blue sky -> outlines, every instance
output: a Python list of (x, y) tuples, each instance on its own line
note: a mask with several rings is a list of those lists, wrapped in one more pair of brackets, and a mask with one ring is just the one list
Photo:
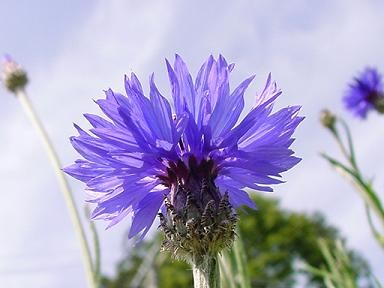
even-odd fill
[[(295, 152), (304, 159), (297, 167), (284, 175), (287, 183), (275, 187), (274, 196), (280, 198), (285, 207), (309, 213), (317, 210), (323, 212), (331, 223), (337, 226), (347, 238), (349, 246), (358, 250), (370, 261), (378, 277), (384, 280), (383, 253), (372, 239), (365, 217), (364, 208), (356, 192), (319, 157), (319, 151), (327, 151), (334, 156), (339, 154), (330, 136), (318, 123), (318, 113), (325, 106), (343, 116), (351, 124), (356, 140), (358, 158), (361, 166), (368, 176), (376, 175), (374, 184), (379, 191), (383, 191), (384, 182), (382, 161), (376, 161), (382, 150), (384, 118), (373, 114), (364, 122), (353, 119), (342, 109), (340, 98), (350, 78), (367, 65), (374, 65), (384, 70), (384, 25), (382, 14), (384, 2), (371, 0), (311, 1), (246, 0), (234, 1), (127, 1), (121, 0), (101, 1), (21, 1), (1, 0), (0, 5), (0, 51), (12, 54), (28, 70), (31, 80), (28, 90), (31, 100), (42, 118), (65, 164), (71, 163), (77, 156), (69, 144), (68, 137), (75, 133), (71, 123), (75, 122), (87, 127), (81, 114), (98, 111), (92, 100), (103, 97), (102, 90), (112, 87), (117, 90), (123, 90), (123, 74), (135, 71), (144, 82), (153, 71), (164, 95), (169, 93), (164, 57), (172, 60), (174, 53), (180, 53), (194, 73), (209, 54), (221, 53), (236, 66), (232, 81), (234, 85), (249, 75), (256, 74), (255, 83), (248, 89), (246, 104), (250, 108), (270, 71), (283, 91), (278, 106), (300, 104), (306, 119), (296, 133)], [(0, 90), (1, 106), (0, 176), (2, 181), (2, 200), (0, 204), (0, 282), (4, 287), (85, 287), (79, 251), (65, 207), (46, 156), (35, 133), (16, 100), (4, 90)], [(105, 223), (98, 223), (103, 249), (103, 268), (106, 273), (113, 273), (115, 262), (120, 256), (124, 234), (129, 224), (128, 220), (114, 228), (104, 232)], [(79, 207), (84, 201), (83, 185), (75, 181), (71, 181)]]

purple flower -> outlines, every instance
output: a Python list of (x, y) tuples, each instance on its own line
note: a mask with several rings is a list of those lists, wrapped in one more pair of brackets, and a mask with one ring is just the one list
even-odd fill
[(345, 107), (358, 117), (364, 119), (369, 111), (375, 109), (381, 111), (384, 97), (383, 94), (383, 86), (381, 76), (377, 70), (373, 68), (366, 68), (359, 76), (355, 78), (353, 83), (350, 84), (348, 90), (344, 96), (343, 100)]
[[(245, 205), (254, 208), (254, 204), (244, 189), (248, 188), (263, 191), (272, 191), (271, 184), (281, 183), (280, 173), (291, 168), (300, 161), (289, 148), (293, 141), (292, 134), (304, 117), (297, 116), (300, 106), (293, 106), (272, 112), (274, 102), (281, 93), (269, 75), (266, 85), (261, 94), (256, 97), (255, 105), (241, 121), (239, 119), (244, 107), (244, 93), (254, 77), (248, 78), (231, 92), (229, 85), (229, 76), (235, 65), (229, 65), (221, 55), (216, 61), (211, 55), (200, 69), (194, 82), (182, 59), (176, 54), (174, 66), (166, 62), (171, 85), (174, 110), (165, 97), (161, 95), (155, 84), (153, 74), (150, 78), (150, 98), (145, 97), (140, 82), (134, 73), (125, 77), (125, 88), (127, 96), (109, 90), (105, 92), (107, 98), (95, 101), (109, 120), (90, 114), (83, 114), (92, 126), (89, 133), (75, 125), (80, 135), (71, 138), (71, 143), (84, 159), (76, 160), (74, 164), (64, 169), (66, 173), (85, 183), (90, 197), (88, 201), (97, 205), (91, 218), (110, 220), (109, 227), (117, 223), (130, 214), (133, 218), (129, 238), (141, 232), (142, 238), (147, 233), (160, 209), (165, 210), (164, 197), (168, 198), (178, 212), (190, 200), (188, 195), (193, 194), (200, 204), (209, 206), (213, 199), (217, 204), (227, 194), (231, 205), (235, 208)], [(199, 190), (198, 194), (190, 190)]]

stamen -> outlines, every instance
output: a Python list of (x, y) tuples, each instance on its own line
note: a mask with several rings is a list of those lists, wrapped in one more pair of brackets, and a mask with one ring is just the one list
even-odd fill
[(180, 138), (178, 143), (182, 151), (186, 150), (185, 149), (182, 139), (183, 138)]

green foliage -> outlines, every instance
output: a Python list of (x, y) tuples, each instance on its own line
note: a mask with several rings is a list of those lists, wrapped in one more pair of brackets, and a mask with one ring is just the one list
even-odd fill
[[(369, 225), (374, 236), (378, 243), (384, 248), (384, 234), (378, 231), (372, 221), (371, 216), (371, 211), (375, 213), (383, 228), (384, 228), (384, 206), (378, 194), (373, 187), (371, 181), (364, 178), (362, 173), (357, 164), (352, 136), (348, 124), (341, 118), (336, 118), (333, 114), (333, 122), (332, 126), (325, 126), (328, 128), (335, 139), (347, 163), (346, 165), (324, 153), (322, 154), (323, 158), (329, 162), (337, 171), (352, 182), (364, 201)], [(339, 123), (342, 129), (339, 131), (337, 123)], [(340, 134), (345, 134), (344, 140)]]
[[(314, 267), (323, 267), (326, 263), (318, 245), (318, 239), (322, 238), (329, 243), (335, 243), (341, 237), (336, 229), (328, 225), (320, 214), (308, 215), (286, 211), (280, 208), (277, 201), (254, 195), (254, 199), (257, 204), (258, 210), (245, 209), (239, 213), (240, 217), (239, 230), (242, 237), (246, 261), (246, 274), (250, 277), (251, 287), (285, 288), (294, 287), (297, 283), (297, 276), (301, 274), (300, 287), (306, 282), (305, 287), (323, 287), (322, 277), (302, 270), (300, 264), (307, 263)], [(117, 288), (132, 287), (131, 282), (140, 269), (146, 269), (144, 275), (155, 275), (152, 280), (152, 287), (177, 288), (193, 287), (192, 272), (190, 267), (186, 264), (172, 259), (163, 253), (158, 253), (153, 260), (150, 268), (145, 268), (143, 257), (147, 255), (152, 243), (144, 243), (138, 247), (127, 251), (127, 257), (119, 264), (116, 278), (112, 279), (104, 277), (103, 282), (103, 288)], [(366, 277), (368, 273), (367, 264), (353, 252), (346, 251), (351, 260), (351, 274), (355, 280)], [(149, 287), (148, 282), (137, 287)], [(231, 250), (228, 257), (236, 257)], [(159, 236), (154, 241), (160, 242)], [(241, 285), (227, 287), (242, 287)]]
[[(132, 247), (129, 247), (126, 252), (127, 256), (118, 264), (117, 271), (117, 276), (114, 278), (103, 277), (101, 286), (104, 288), (136, 288), (131, 285), (138, 273), (143, 273), (139, 270), (149, 270), (144, 272), (144, 280), (138, 287), (193, 287), (192, 271), (191, 266), (183, 262), (171, 259), (167, 253), (156, 253), (154, 259), (152, 259), (150, 267), (145, 267), (144, 263), (144, 259), (148, 256), (147, 252), (151, 249), (151, 246), (159, 247), (161, 241), (160, 237), (156, 237), (153, 241), (142, 242), (132, 249)], [(147, 276), (155, 274), (154, 281), (156, 285), (149, 286)]]
[[(285, 211), (278, 207), (277, 201), (257, 196), (255, 199), (259, 209), (260, 210), (254, 211), (250, 209), (246, 209), (247, 216), (242, 213), (241, 217), (240, 231), (243, 237), (246, 254), (249, 263), (248, 267), (252, 282), (252, 287), (293, 287), (296, 282), (296, 277), (298, 273), (303, 274), (312, 287), (321, 287), (322, 280), (317, 276), (305, 272), (299, 271), (298, 263), (306, 262), (313, 266), (317, 267), (321, 266), (324, 262), (321, 252), (318, 247), (317, 240), (321, 237), (330, 243), (334, 243), (336, 239), (341, 239), (336, 229), (326, 224), (325, 220), (320, 214), (308, 215)], [(359, 274), (364, 274), (366, 266), (362, 260), (350, 252), (356, 277)]]
[(326, 266), (320, 267), (320, 268), (309, 266), (311, 265), (306, 266), (305, 269), (315, 275), (317, 275), (323, 278), (323, 281), (326, 288), (357, 288), (358, 284), (356, 280), (356, 276), (351, 265), (352, 262), (342, 243), (339, 241), (336, 242), (336, 247), (332, 248), (327, 242), (322, 239), (319, 239), (319, 246), (322, 254), (326, 262)]
[(158, 287), (193, 287), (192, 270), (190, 266), (184, 262), (172, 260), (168, 255), (160, 253), (159, 256), (159, 264), (158, 277), (159, 275), (158, 282)]
[(251, 286), (250, 279), (247, 267), (248, 263), (246, 257), (245, 249), (243, 243), (242, 237), (239, 231), (237, 231), (237, 239), (235, 240), (231, 249), (225, 249), (219, 257), (219, 261), (221, 284), (221, 288), (250, 288)]

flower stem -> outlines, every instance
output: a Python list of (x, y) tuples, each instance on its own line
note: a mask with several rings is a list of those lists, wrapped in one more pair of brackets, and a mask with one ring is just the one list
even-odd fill
[(193, 268), (194, 288), (220, 288), (220, 279), (218, 263), (217, 259), (217, 255), (214, 256), (210, 255), (204, 255), (200, 261), (194, 261)]
[(370, 207), (366, 202), (365, 204), (365, 208), (368, 221), (369, 225), (374, 236), (379, 244), (384, 248), (384, 237), (378, 232), (373, 223), (371, 214)]
[[(100, 274), (101, 269), (101, 265), (100, 260), (101, 258), (100, 253), (100, 244), (99, 237), (97, 231), (96, 225), (95, 225), (94, 221), (89, 221), (89, 225), (93, 240), (94, 252), (93, 270), (94, 280), (95, 284), (96, 282), (96, 287), (99, 287), (101, 279), (101, 272)], [(86, 218), (89, 219), (90, 217), (90, 208), (87, 204), (84, 207)]]
[(86, 276), (89, 287), (96, 288), (95, 277), (94, 277), (92, 261), (88, 244), (86, 237), (75, 202), (68, 183), (61, 169), (62, 166), (50, 140), (47, 133), (32, 106), (24, 90), (19, 88), (15, 93), (21, 104), (25, 112), (30, 119), (32, 123), (39, 135), (42, 141), (55, 172), (67, 206), (76, 234), (80, 243)]

